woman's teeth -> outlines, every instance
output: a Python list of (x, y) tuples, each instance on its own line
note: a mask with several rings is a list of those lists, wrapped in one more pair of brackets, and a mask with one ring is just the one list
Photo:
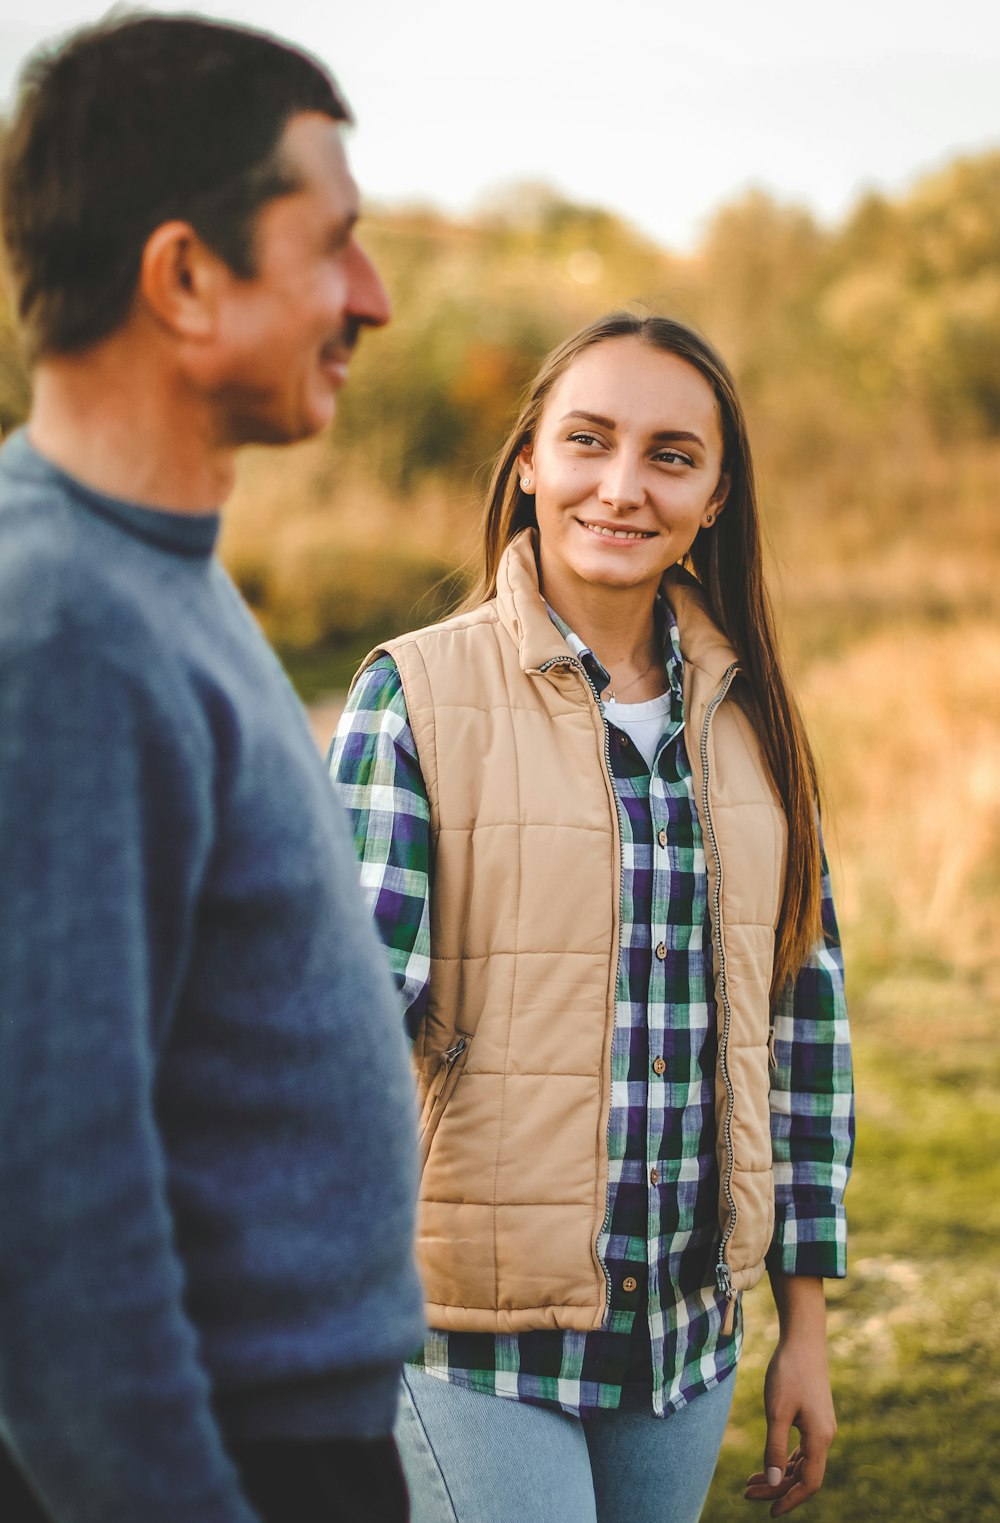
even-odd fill
[(649, 538), (653, 536), (650, 531), (642, 531), (618, 529), (613, 529), (584, 521), (581, 521), (583, 527), (593, 533), (609, 537), (632, 540)]

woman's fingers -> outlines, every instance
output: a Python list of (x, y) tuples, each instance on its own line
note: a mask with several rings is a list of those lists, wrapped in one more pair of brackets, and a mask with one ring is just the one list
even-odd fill
[(769, 1480), (769, 1471), (773, 1478), (773, 1465), (766, 1471), (759, 1471), (749, 1477), (744, 1497), (748, 1500), (773, 1502), (769, 1515), (776, 1518), (788, 1514), (807, 1500), (821, 1488), (825, 1472), (828, 1445), (811, 1454), (805, 1442), (790, 1455), (778, 1481)]
[(795, 1469), (793, 1483), (780, 1497), (771, 1508), (770, 1516), (776, 1518), (789, 1513), (815, 1494), (821, 1487), (825, 1471), (826, 1455), (825, 1450), (821, 1455), (811, 1456), (804, 1453)]

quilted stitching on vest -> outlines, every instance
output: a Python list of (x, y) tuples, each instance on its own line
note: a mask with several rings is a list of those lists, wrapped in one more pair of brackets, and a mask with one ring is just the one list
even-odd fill
[[(544, 1327), (587, 1331), (603, 1322), (608, 1284), (595, 1249), (607, 1206), (607, 1134), (617, 958), (620, 873), (617, 810), (604, 759), (604, 724), (589, 685), (551, 621), (539, 595), (530, 535), (525, 532), (504, 553), (497, 597), (479, 609), (380, 646), (396, 660), (431, 807), (432, 961), (428, 1010), (414, 1049), (425, 1149), (418, 1245), (432, 1327), (512, 1333)], [(784, 864), (784, 819), (769, 783), (746, 714), (732, 695), (715, 710), (708, 743), (709, 808), (719, 858), (707, 850), (711, 893), (717, 892), (724, 964), (716, 967), (716, 997), (730, 1009), (727, 1062), (733, 1097), (721, 1072), (717, 1080), (720, 1168), (730, 1187), (720, 1195), (720, 1226), (735, 1290), (759, 1279), (773, 1228), (767, 1053), (771, 967)], [(692, 583), (668, 577), (664, 586), (677, 614), (684, 656), (686, 735), (700, 814), (704, 813), (700, 734), (706, 710), (733, 658)], [(731, 1169), (724, 1135), (732, 1138)]]

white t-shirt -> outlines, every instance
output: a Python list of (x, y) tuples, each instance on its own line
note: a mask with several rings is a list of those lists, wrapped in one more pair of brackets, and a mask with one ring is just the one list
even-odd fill
[(667, 693), (642, 703), (628, 704), (610, 700), (604, 701), (604, 711), (606, 719), (629, 736), (651, 769), (660, 740), (663, 735), (671, 710), (671, 693)]

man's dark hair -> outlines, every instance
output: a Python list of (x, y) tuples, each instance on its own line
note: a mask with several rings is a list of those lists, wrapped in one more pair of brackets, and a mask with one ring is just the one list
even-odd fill
[(295, 188), (277, 150), (288, 119), (300, 111), (316, 111), (346, 122), (351, 116), (332, 78), (313, 58), (267, 35), (194, 17), (145, 15), (121, 18), (78, 32), (54, 52), (34, 57), (23, 74), (18, 105), (0, 155), (0, 216), (10, 278), (30, 359), (78, 350), (113, 332), (125, 320), (134, 298), (144, 245), (156, 226), (175, 218), (188, 222), (240, 277), (253, 274), (253, 231), (257, 211), (266, 200)]

